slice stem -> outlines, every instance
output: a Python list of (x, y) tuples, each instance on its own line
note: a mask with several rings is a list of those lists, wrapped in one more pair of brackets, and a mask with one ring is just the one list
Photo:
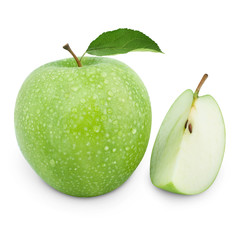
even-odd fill
[(208, 74), (204, 74), (202, 78), (195, 91), (194, 95), (197, 97), (198, 97), (199, 92), (202, 86), (208, 77)]
[(68, 43), (64, 45), (63, 48), (68, 51), (69, 51), (76, 61), (78, 66), (78, 67), (82, 67), (82, 66), (81, 62), (75, 54), (70, 47)]

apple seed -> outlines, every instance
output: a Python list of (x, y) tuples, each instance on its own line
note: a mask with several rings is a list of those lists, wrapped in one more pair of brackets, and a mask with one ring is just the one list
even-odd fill
[(192, 133), (192, 127), (191, 122), (188, 126), (189, 132)]

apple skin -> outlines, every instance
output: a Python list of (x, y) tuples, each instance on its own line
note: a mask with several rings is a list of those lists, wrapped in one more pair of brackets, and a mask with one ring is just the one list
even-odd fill
[(148, 144), (151, 127), (151, 109), (149, 97), (146, 88), (136, 73), (126, 65), (119, 61), (110, 58), (96, 57), (83, 57), (82, 62), (83, 67), (78, 67), (74, 59), (66, 59), (46, 64), (35, 70), (27, 77), (20, 90), (16, 101), (15, 112), (15, 130), (18, 143), (22, 153), (31, 166), (42, 179), (48, 184), (59, 191), (69, 195), (83, 197), (97, 196), (114, 190), (126, 181), (137, 167), (144, 155)]

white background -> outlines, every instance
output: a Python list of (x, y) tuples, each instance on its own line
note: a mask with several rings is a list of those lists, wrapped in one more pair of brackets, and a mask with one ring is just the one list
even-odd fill
[[(0, 155), (0, 218), (1, 222), (0, 239), (6, 240), (19, 239), (47, 239), (104, 239), (162, 239), (166, 240), (181, 239), (186, 240), (211, 239), (240, 239), (240, 232), (239, 228), (240, 202), (239, 186), (240, 182), (239, 136), (240, 132), (239, 98), (240, 66), (240, 26), (239, 1), (204, 0), (198, 1), (189, 0), (161, 1), (157, 0), (139, 1), (124, 0), (118, 1), (87, 1), (74, 0), (62, 1), (58, 0), (46, 1), (9, 0), (0, 2), (0, 62)], [(131, 53), (114, 57), (126, 63), (138, 73), (147, 87), (151, 99), (153, 116), (150, 141), (144, 158), (130, 179), (118, 189), (106, 195), (88, 199), (67, 196), (52, 189), (39, 178), (24, 159), (15, 140), (13, 117), (15, 100), (22, 83), (29, 73), (41, 65), (54, 60), (70, 57), (62, 47), (67, 41), (79, 56), (85, 51), (91, 41), (104, 31), (113, 30), (120, 27), (126, 27), (142, 31), (156, 41), (165, 54), (149, 53)], [(217, 100), (224, 116), (227, 134), (227, 143), (223, 164), (215, 183), (204, 193), (194, 196), (184, 196), (168, 193), (156, 188), (151, 184), (149, 173), (151, 150), (160, 125), (167, 111), (178, 95), (188, 88), (195, 89), (204, 72), (210, 75), (199, 95), (209, 93)]]

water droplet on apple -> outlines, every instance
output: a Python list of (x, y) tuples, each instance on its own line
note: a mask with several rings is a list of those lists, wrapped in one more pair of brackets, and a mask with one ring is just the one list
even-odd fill
[(113, 96), (113, 92), (112, 91), (108, 91), (108, 95), (111, 96)]
[(76, 92), (79, 88), (77, 87), (72, 87), (71, 89)]
[(103, 71), (101, 75), (103, 76), (101, 77), (106, 77), (108, 75), (104, 72)]
[(132, 134), (136, 134), (137, 131), (134, 127), (132, 130)]
[(55, 162), (52, 158), (50, 161), (50, 164), (53, 168), (55, 166)]
[(100, 110), (99, 106), (95, 106), (94, 109), (95, 111), (99, 111)]
[(118, 135), (120, 137), (123, 135), (121, 130), (120, 132), (119, 130)]
[(102, 115), (101, 117), (101, 121), (102, 119), (103, 121), (107, 119), (107, 116), (106, 115)]
[(104, 148), (105, 151), (109, 150), (109, 148), (110, 147), (106, 146)]
[(100, 130), (100, 126), (94, 126), (93, 128), (94, 132), (97, 132), (97, 134)]

